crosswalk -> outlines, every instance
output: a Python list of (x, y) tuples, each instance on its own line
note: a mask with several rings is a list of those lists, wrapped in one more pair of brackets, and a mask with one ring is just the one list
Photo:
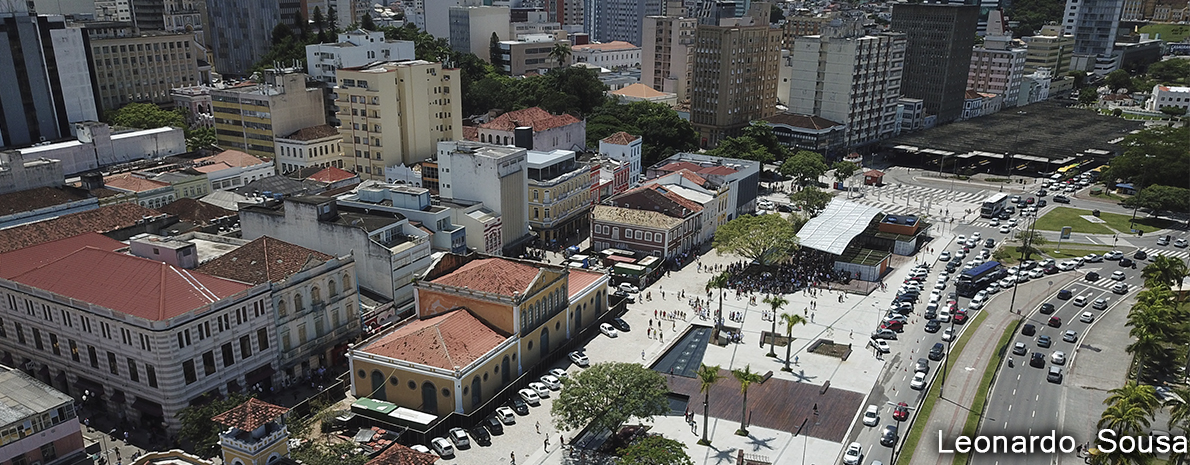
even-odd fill
[(975, 192), (955, 192), (948, 189), (922, 186), (898, 186), (894, 184), (874, 189), (868, 190), (864, 197), (851, 199), (851, 201), (880, 208), (885, 214), (900, 215), (921, 215), (928, 208), (939, 216), (948, 213), (961, 216), (968, 209), (975, 210), (989, 194), (986, 190)]
[(1162, 255), (1179, 258), (1179, 259), (1190, 262), (1190, 250), (1186, 249), (1173, 248), (1169, 247), (1144, 247), (1139, 249), (1143, 251), (1149, 256)]

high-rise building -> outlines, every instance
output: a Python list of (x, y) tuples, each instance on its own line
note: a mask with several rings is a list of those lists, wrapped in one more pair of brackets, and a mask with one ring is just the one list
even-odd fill
[(166, 9), (165, 6), (165, 0), (131, 0), (132, 18), (135, 27), (140, 30), (165, 30), (165, 25), (164, 21)]
[(979, 7), (971, 5), (912, 3), (898, 3), (893, 6), (891, 25), (893, 31), (906, 33), (907, 41), (903, 78), (902, 93), (906, 97), (923, 99), (927, 113), (937, 115), (937, 122), (943, 124), (957, 120), (962, 114), (971, 55), (979, 12)]
[(691, 70), (689, 58), (694, 43), (696, 19), (670, 15), (644, 17), (641, 60), (641, 75), (640, 82), (658, 91), (676, 94), (679, 102), (686, 102)]
[(739, 18), (725, 18), (717, 25), (698, 24), (696, 28), (694, 50), (690, 59), (693, 64), (689, 92), (691, 104), (690, 120), (700, 133), (701, 146), (714, 147), (723, 139), (738, 135), (741, 129), (753, 121), (775, 114), (780, 57), (781, 29), (769, 27), (769, 3), (753, 3), (749, 14)]
[(71, 136), (70, 123), (99, 120), (96, 104), (97, 91), (91, 77), (89, 66), (87, 39), (80, 28), (67, 27), (64, 17), (40, 15), (28, 10), (24, 2), (14, 2), (0, 6), (0, 75), (0, 111), (0, 147), (25, 145)]
[(663, 14), (664, 4), (663, 0), (593, 0), (587, 2), (585, 6), (586, 10), (584, 15), (585, 31), (590, 34), (591, 41), (600, 42), (623, 41), (642, 46), (643, 21), (646, 16), (655, 16)]
[(430, 158), (436, 153), (438, 141), (462, 140), (462, 118), (459, 70), (446, 68), (440, 63), (418, 60), (377, 62), (363, 67), (338, 70), (336, 91), (345, 169), (356, 173), (363, 179), (385, 180), (385, 167), (409, 166)]
[(131, 12), (131, 8), (129, 0), (95, 0), (95, 20), (107, 22), (111, 21), (126, 22), (131, 22), (132, 18)]
[(490, 48), (492, 35), (495, 34), (499, 40), (509, 39), (510, 9), (505, 6), (454, 6), (449, 9), (449, 43), (451, 48), (457, 51), (465, 53), (473, 53), (485, 61), (490, 62), (491, 58)]
[(993, 9), (989, 14), (984, 45), (973, 49), (968, 76), (967, 87), (977, 92), (996, 94), (1002, 96), (1003, 107), (1015, 106), (1017, 101), (1023, 74), (1027, 50), (1009, 47), (1012, 40), (1011, 33), (1005, 30), (1002, 11)]
[(266, 70), (263, 83), (229, 87), (211, 90), (212, 108), (219, 147), (237, 149), (255, 156), (271, 159), (276, 155), (274, 138), (288, 135), (303, 128), (325, 124), (324, 102), (321, 89), (306, 86), (307, 75), (291, 70)]
[(240, 76), (247, 75), (252, 67), (271, 47), (271, 33), (278, 24), (283, 23), (295, 30), (298, 18), (301, 9), (299, 0), (206, 0), (207, 4), (209, 27), (206, 28), (207, 44), (214, 57), (215, 70), (224, 75)]
[(583, 26), (584, 22), (584, 0), (546, 0), (545, 5), (548, 14), (549, 21), (559, 23), (563, 26)]
[(205, 58), (205, 54), (194, 42), (194, 35), (185, 33), (175, 34), (158, 31), (143, 31), (139, 34), (93, 33), (91, 28), (86, 28), (90, 41), (91, 50), (90, 59), (99, 93), (98, 107), (103, 111), (112, 110), (133, 102), (150, 103), (166, 106), (173, 104), (172, 89), (197, 85), (201, 83), (198, 61)]
[(1071, 68), (1105, 75), (1119, 67), (1119, 58), (1113, 55), (1113, 50), (1124, 0), (1067, 0), (1064, 12), (1064, 20), (1062, 24), (1065, 33), (1074, 36), (1074, 47)]
[(811, 115), (846, 124), (845, 146), (853, 147), (884, 139), (897, 133), (896, 111), (901, 91), (906, 38), (902, 33), (865, 34), (861, 21), (836, 19), (823, 25), (821, 34), (795, 38), (790, 54), (792, 63), (788, 106), (790, 112)]
[(1026, 60), (1023, 74), (1031, 74), (1042, 68), (1047, 68), (1055, 74), (1060, 75), (1070, 70), (1070, 63), (1074, 45), (1073, 35), (1065, 34), (1062, 27), (1057, 25), (1045, 25), (1033, 36), (1021, 38), (1026, 44)]
[(500, 53), (494, 57), (493, 64), (498, 71), (510, 76), (522, 76), (531, 71), (544, 74), (551, 69), (565, 67), (565, 63), (559, 63), (558, 59), (549, 55), (555, 45), (560, 43), (569, 45), (569, 41), (552, 34), (530, 34), (521, 36), (516, 40), (509, 40), (501, 41), (496, 45)]

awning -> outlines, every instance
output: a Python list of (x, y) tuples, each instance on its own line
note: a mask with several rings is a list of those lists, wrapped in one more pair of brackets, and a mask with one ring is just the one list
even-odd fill
[(109, 400), (114, 403), (118, 404), (122, 404), (126, 402), (126, 397), (123, 391), (115, 390), (111, 396)]
[(104, 389), (102, 385), (98, 383), (83, 377), (78, 377), (75, 383), (76, 386), (84, 390), (90, 391), (94, 394), (98, 395), (102, 395), (104, 393)]
[(155, 402), (150, 401), (143, 398), (137, 398), (137, 400), (131, 405), (136, 409), (146, 414), (159, 417), (163, 417), (163, 409), (161, 405)]
[(270, 378), (277, 371), (270, 365), (265, 365), (249, 373), (246, 377), (246, 384), (250, 386)]

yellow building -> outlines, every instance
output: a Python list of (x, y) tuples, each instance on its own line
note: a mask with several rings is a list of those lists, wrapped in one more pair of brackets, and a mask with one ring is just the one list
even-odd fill
[(211, 420), (226, 427), (219, 435), (219, 443), (221, 447), (223, 465), (266, 465), (289, 456), (288, 431), (281, 419), (290, 409), (262, 401), (251, 397), (248, 401), (226, 412), (211, 418)]
[(415, 286), (416, 319), (356, 345), (349, 355), (353, 396), (378, 399), (438, 416), (470, 412), (485, 404), (502, 389), (587, 328), (594, 325), (607, 311), (608, 275), (581, 270), (472, 253), (468, 255), (446, 254), (438, 258)]
[(266, 70), (262, 83), (251, 83), (211, 90), (212, 110), (218, 145), (225, 149), (236, 149), (270, 161), (275, 155), (274, 138), (290, 134), (303, 128), (325, 124), (324, 101), (321, 89), (306, 86), (307, 75), (287, 70)]
[(436, 153), (438, 141), (463, 140), (460, 77), (458, 69), (446, 69), (442, 64), (420, 60), (379, 62), (356, 68), (345, 68), (337, 70), (336, 105), (342, 139), (343, 168), (356, 173), (363, 179), (385, 180), (385, 167), (410, 166), (431, 158)]

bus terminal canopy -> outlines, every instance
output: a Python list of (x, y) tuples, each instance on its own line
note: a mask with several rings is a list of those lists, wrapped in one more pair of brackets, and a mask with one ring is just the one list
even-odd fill
[(804, 225), (797, 235), (802, 246), (836, 255), (841, 255), (854, 238), (863, 232), (875, 217), (881, 213), (879, 208), (838, 199), (831, 201), (822, 212)]

